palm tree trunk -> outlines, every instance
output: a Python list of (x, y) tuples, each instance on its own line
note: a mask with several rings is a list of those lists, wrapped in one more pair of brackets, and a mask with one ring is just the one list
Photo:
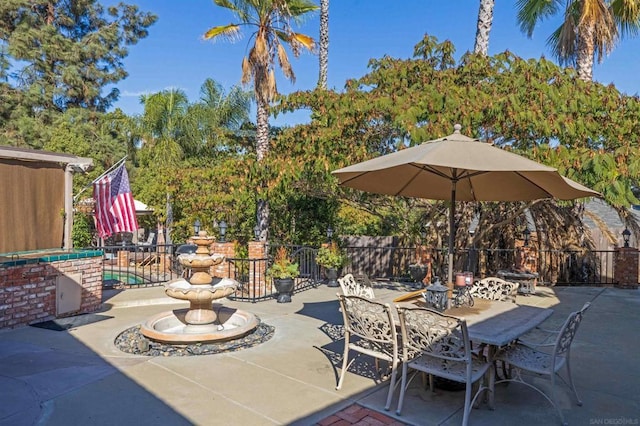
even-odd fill
[(319, 63), (319, 76), (318, 87), (322, 89), (327, 89), (328, 58), (329, 32), (329, 0), (321, 0), (320, 3), (321, 10), (320, 19), (320, 32)]
[(592, 81), (593, 75), (592, 76), (594, 60), (594, 28), (590, 25), (581, 25), (578, 34), (578, 47), (576, 61), (576, 66), (578, 78), (584, 81)]
[[(257, 161), (260, 162), (265, 158), (269, 150), (269, 128), (268, 117), (269, 105), (265, 102), (258, 99), (257, 104), (257, 120), (256, 143), (256, 151)], [(257, 225), (259, 230), (258, 241), (267, 241), (269, 220), (269, 205), (267, 200), (259, 199), (257, 203)]]
[(268, 124), (269, 107), (267, 103), (259, 99), (257, 100), (257, 119), (256, 142), (256, 151), (257, 161), (260, 162), (267, 154), (269, 150), (269, 122)]
[(485, 56), (488, 54), (489, 38), (489, 34), (492, 26), (493, 12), (495, 0), (480, 0), (480, 4), (477, 23), (477, 29), (474, 49), (474, 53), (479, 53)]

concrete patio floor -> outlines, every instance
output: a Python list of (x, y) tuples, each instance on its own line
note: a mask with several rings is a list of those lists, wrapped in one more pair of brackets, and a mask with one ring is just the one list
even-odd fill
[[(278, 304), (275, 300), (252, 304), (224, 301), (225, 305), (250, 311), (275, 328), (275, 335), (265, 343), (239, 351), (213, 355), (182, 357), (148, 357), (122, 353), (113, 343), (117, 334), (157, 313), (186, 306), (165, 296), (162, 287), (122, 290), (107, 295), (97, 321), (64, 331), (55, 331), (28, 326), (10, 330), (0, 330), (0, 425), (174, 425), (187, 424), (210, 425), (239, 425), (390, 424), (387, 419), (395, 419), (399, 424), (422, 425), (459, 425), (462, 419), (463, 393), (436, 389), (435, 393), (422, 389), (419, 381), (408, 390), (402, 417), (395, 414), (398, 391), (390, 412), (382, 410), (387, 390), (385, 383), (379, 383), (365, 359), (351, 368), (340, 391), (335, 390), (343, 344), (340, 334), (342, 321), (336, 298), (337, 289), (323, 286), (295, 294), (292, 303)], [(560, 325), (571, 311), (579, 309), (587, 300), (592, 302), (572, 347), (572, 364), (577, 390), (585, 404), (581, 407), (576, 406), (564, 384), (560, 385), (561, 406), (567, 421), (574, 425), (614, 424), (637, 425), (640, 421), (640, 371), (637, 360), (640, 353), (640, 291), (581, 287), (540, 288), (537, 295), (526, 297), (518, 296), (518, 303), (552, 307), (555, 312), (545, 325)], [(531, 389), (517, 384), (496, 386), (496, 409), (492, 411), (483, 404), (472, 411), (470, 423), (474, 425), (523, 425), (560, 424), (559, 417), (550, 404)], [(406, 291), (393, 283), (378, 283), (376, 294)], [(348, 419), (355, 411), (361, 417)]]

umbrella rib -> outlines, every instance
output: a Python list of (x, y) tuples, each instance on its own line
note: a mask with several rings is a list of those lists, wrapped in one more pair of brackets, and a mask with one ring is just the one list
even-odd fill
[(455, 171), (450, 175), (449, 175), (433, 167), (432, 165), (426, 164), (408, 163), (412, 166), (417, 168), (421, 171), (428, 172), (449, 180), (453, 180), (457, 181), (463, 179), (470, 178), (487, 173), (487, 171), (477, 170), (479, 171), (471, 171), (466, 169), (462, 169), (464, 174), (458, 175), (454, 174), (461, 169), (453, 167), (449, 169)]
[[(548, 196), (545, 198), (555, 198), (555, 196), (547, 190), (542, 187), (530, 179), (528, 178), (519, 171), (514, 171), (515, 175), (516, 174), (534, 186), (538, 188)], [(543, 200), (543, 197), (539, 198)]]

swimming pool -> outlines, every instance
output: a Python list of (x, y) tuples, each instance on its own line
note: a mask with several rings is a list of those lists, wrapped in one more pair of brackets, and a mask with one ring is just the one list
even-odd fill
[(104, 271), (103, 274), (103, 285), (112, 285), (118, 282), (131, 285), (132, 284), (144, 284), (144, 279), (131, 273), (124, 272), (108, 271)]

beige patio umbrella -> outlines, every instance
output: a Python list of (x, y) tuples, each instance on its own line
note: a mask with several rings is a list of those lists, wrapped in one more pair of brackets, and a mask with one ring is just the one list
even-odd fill
[(560, 175), (557, 170), (510, 152), (460, 134), (461, 125), (456, 124), (451, 135), (343, 168), (332, 172), (342, 185), (369, 192), (390, 195), (451, 201), (451, 207), (449, 211), (448, 284), (452, 289), (453, 271), (453, 255), (455, 231), (455, 201), (526, 201), (549, 198), (565, 200), (596, 196), (600, 194), (578, 183)]

